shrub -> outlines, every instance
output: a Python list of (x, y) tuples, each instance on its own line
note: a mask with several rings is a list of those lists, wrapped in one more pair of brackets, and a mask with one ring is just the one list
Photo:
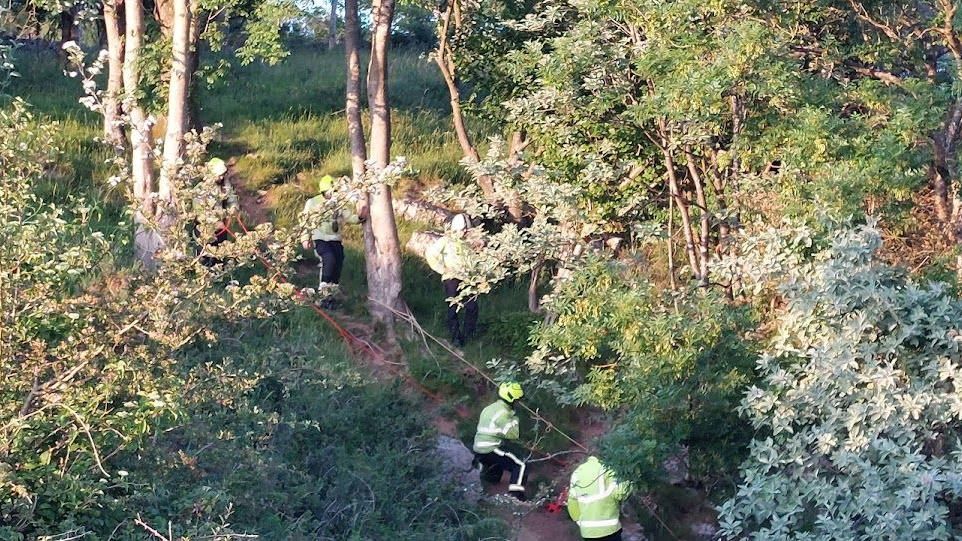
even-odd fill
[[(959, 398), (962, 304), (939, 283), (917, 284), (902, 270), (880, 263), (874, 256), (881, 244), (880, 234), (869, 226), (836, 232), (829, 247), (808, 260), (784, 265), (780, 291), (786, 301), (778, 317), (775, 333), (758, 363), (763, 381), (748, 390), (740, 409), (757, 433), (742, 471), (744, 481), (735, 496), (721, 507), (722, 531), (725, 538), (778, 540), (825, 539), (956, 539), (962, 532), (958, 516), (962, 494), (962, 450), (959, 438), (962, 425), (962, 403)], [(766, 280), (766, 271), (753, 273), (756, 280)], [(745, 257), (747, 263), (758, 259), (752, 250)]]
[(732, 414), (742, 388), (751, 380), (751, 344), (741, 339), (741, 331), (751, 323), (743, 312), (728, 306), (710, 292), (699, 290), (661, 292), (634, 270), (613, 262), (593, 261), (560, 284), (545, 302), (552, 320), (536, 327), (532, 338), (537, 348), (526, 364), (539, 381), (532, 384), (553, 389), (562, 401), (597, 406), (614, 413), (614, 427), (601, 441), (607, 463), (625, 477), (652, 484), (663, 479), (663, 460), (688, 446), (694, 478), (705, 481), (722, 477), (735, 470), (749, 436), (746, 424)]

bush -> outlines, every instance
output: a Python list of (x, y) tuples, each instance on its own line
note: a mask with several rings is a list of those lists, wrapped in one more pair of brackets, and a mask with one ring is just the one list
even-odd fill
[(728, 306), (710, 292), (699, 290), (660, 292), (632, 269), (611, 262), (594, 261), (559, 285), (546, 302), (546, 310), (554, 315), (551, 321), (537, 326), (532, 337), (537, 349), (526, 363), (537, 379), (533, 384), (553, 389), (562, 402), (594, 405), (614, 413), (614, 428), (601, 440), (606, 462), (623, 476), (650, 485), (664, 480), (663, 461), (688, 446), (691, 462), (691, 474), (697, 480), (708, 482), (733, 474), (750, 436), (745, 423), (732, 414), (742, 389), (752, 380), (751, 347), (740, 335), (751, 323), (744, 312)]
[[(767, 272), (779, 272), (785, 305), (778, 317), (775, 334), (758, 363), (763, 382), (748, 390), (740, 409), (757, 433), (741, 473), (745, 480), (734, 497), (721, 507), (722, 533), (729, 539), (801, 540), (822, 539), (957, 539), (962, 533), (959, 511), (962, 506), (962, 409), (958, 392), (962, 374), (960, 322), (962, 318), (962, 304), (939, 283), (917, 284), (905, 272), (876, 261), (875, 253), (881, 245), (880, 234), (869, 226), (836, 232), (829, 247), (808, 260), (746, 275), (764, 282)], [(750, 263), (758, 260), (758, 253), (750, 250), (744, 259)]]

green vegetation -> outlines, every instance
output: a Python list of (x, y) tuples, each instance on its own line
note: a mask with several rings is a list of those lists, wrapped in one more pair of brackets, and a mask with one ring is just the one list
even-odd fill
[[(201, 72), (207, 84), (192, 95), (200, 121), (223, 128), (182, 136), (169, 66), (178, 64), (152, 21), (143, 78), (130, 90), (161, 119), (152, 136), (161, 140), (169, 86), (172, 145), (155, 183), (146, 143), (119, 157), (96, 142), (102, 118), (78, 107), (81, 85), (63, 77), (54, 55), (23, 50), (16, 56), (23, 77), (8, 82), (7, 48), (0, 43), (0, 87), (6, 92), (0, 116), (0, 406), (0, 537), (31, 538), (50, 533), (136, 540), (154, 527), (177, 539), (256, 533), (268, 539), (480, 539), (504, 534), (497, 508), (467, 505), (434, 467), (435, 425), (470, 441), (478, 412), (493, 394), (487, 377), (524, 382), (526, 403), (540, 414), (521, 416), (522, 442), (542, 452), (594, 452), (637, 492), (623, 510), (656, 539), (952, 539), (962, 537), (962, 307), (962, 159), (962, 5), (952, 0), (803, 0), (787, 5), (760, 0), (545, 0), (513, 3), (453, 0), (442, 5), (406, 4), (399, 14), (390, 72), (393, 130), (377, 113), (382, 71), (372, 69), (369, 161), (362, 170), (345, 116), (345, 51), (320, 51), (298, 24), (325, 35), (321, 10), (283, 26), (295, 48), (282, 64), (246, 63), (256, 56), (276, 60), (283, 0), (213, 18)], [(446, 350), (420, 331), (446, 338), (440, 279), (420, 258), (396, 249), (432, 225), (390, 220), (385, 185), (483, 224), (444, 232), (456, 248), (447, 274), (462, 281), (460, 299), (480, 295), (482, 333), (459, 352)], [(366, 191), (370, 221), (343, 230), (347, 255), (336, 319), (374, 348), (355, 352), (309, 307), (318, 278), (313, 256), (298, 246), (308, 220), (339, 219), (335, 207)], [(562, 485), (566, 475), (547, 459), (532, 467), (531, 493)], [(324, 174), (340, 178), (316, 217), (300, 215)], [(234, 200), (250, 230), (214, 247), (214, 231), (234, 219)], [(63, 9), (44, 0), (18, 0), (16, 17)], [(91, 104), (101, 65), (79, 71)], [(224, 165), (210, 157), (224, 157), (239, 198), (221, 183)], [(407, 307), (423, 327), (392, 318)], [(385, 30), (386, 18), (361, 15), (365, 23)], [(3, 19), (0, 25), (30, 31), (28, 23)], [(230, 77), (214, 73), (239, 58)]]
[[(502, 523), (478, 518), (460, 501), (434, 464), (434, 431), (418, 397), (376, 381), (351, 361), (339, 338), (308, 308), (269, 308), (270, 319), (253, 319), (225, 310), (223, 282), (206, 280), (212, 305), (186, 314), (150, 307), (159, 324), (178, 313), (177, 337), (203, 329), (204, 340), (174, 339), (159, 349), (134, 342), (121, 348), (119, 357), (70, 376), (77, 379), (62, 408), (5, 426), (0, 499), (0, 538), (22, 539), (68, 532), (90, 538), (140, 539), (146, 531), (136, 520), (178, 538), (256, 532), (266, 539), (476, 539), (496, 535)], [(27, 370), (56, 383), (73, 365), (47, 366), (28, 348), (55, 335), (65, 359), (70, 347), (94, 348), (97, 344), (75, 341), (97, 327), (71, 326), (58, 307), (83, 302), (91, 312), (115, 310), (111, 318), (119, 322), (138, 317), (140, 306), (126, 290), (137, 281), (118, 268), (126, 256), (124, 243), (97, 242), (101, 233), (126, 235), (126, 228), (117, 229), (122, 198), (106, 181), (108, 152), (93, 141), (99, 131), (96, 118), (77, 107), (74, 83), (58, 74), (52, 57), (21, 55), (20, 60), (38, 68), (19, 80), (12, 91), (33, 101), (34, 118), (18, 113), (4, 124), (5, 182), (16, 180), (13, 160), (24, 159), (34, 167), (23, 172), (36, 189), (7, 184), (3, 193), (11, 211), (24, 207), (10, 194), (22, 194), (32, 206), (44, 201), (76, 202), (78, 196), (109, 202), (108, 213), (78, 214), (83, 207), (70, 207), (63, 216), (72, 225), (32, 218), (44, 236), (5, 220), (4, 244), (19, 250), (4, 252), (3, 267), (10, 268), (21, 254), (30, 254), (31, 261), (71, 262), (45, 278), (36, 296), (57, 292), (57, 303), (32, 316), (21, 310), (15, 326), (3, 332), (3, 372)], [(322, 139), (325, 125), (343, 131), (333, 100), (326, 110), (302, 110), (296, 120), (263, 120), (291, 114), (285, 101), (226, 136), (219, 149), (228, 154), (236, 143), (263, 153), (272, 148), (278, 161), (301, 141), (309, 141), (314, 151), (284, 163), (292, 174), (347, 155)], [(348, 312), (360, 313), (365, 295), (359, 231), (350, 234), (345, 288), (350, 294)], [(412, 109), (411, 148), (429, 151), (422, 141), (444, 140), (437, 111)], [(416, 304), (428, 314), (442, 311), (437, 282), (411, 259), (411, 275), (418, 275), (425, 296)], [(24, 404), (19, 379), (0, 389), (5, 419)], [(50, 398), (41, 392), (30, 407), (46, 413)], [(89, 253), (82, 261), (73, 243), (88, 237)], [(291, 209), (298, 212), (307, 191), (293, 190)], [(209, 102), (250, 112), (251, 107), (224, 99)], [(304, 63), (339, 57), (305, 51)], [(260, 272), (253, 268), (232, 272), (238, 278)], [(44, 267), (37, 267), (24, 283), (43, 275)], [(279, 176), (277, 191), (294, 187)], [(311, 266), (303, 285), (317, 281)], [(57, 436), (57, 424), (67, 422), (68, 430)], [(123, 351), (140, 351), (137, 363)], [(21, 302), (34, 298), (20, 290)], [(245, 76), (260, 77), (253, 66)], [(97, 473), (99, 459), (108, 473)], [(23, 359), (36, 359), (36, 369)], [(103, 332), (107, 344), (114, 334)]]

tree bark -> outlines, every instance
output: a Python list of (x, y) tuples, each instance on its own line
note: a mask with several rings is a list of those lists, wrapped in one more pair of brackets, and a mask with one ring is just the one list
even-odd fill
[(528, 308), (531, 313), (541, 313), (540, 297), (538, 294), (538, 286), (541, 270), (543, 269), (544, 263), (540, 261), (531, 271), (527, 293), (528, 301)]
[[(346, 117), (348, 128), (351, 156), (352, 174), (355, 181), (359, 181), (365, 175), (367, 152), (361, 110), (360, 55), (359, 51), (360, 35), (358, 16), (358, 0), (345, 0), (344, 16), (345, 20), (346, 89)], [(363, 222), (365, 254), (372, 254), (377, 251), (371, 218)], [(374, 258), (365, 256), (366, 275), (370, 277), (377, 273), (377, 262)], [(366, 193), (360, 215), (370, 215), (370, 196)]]
[(364, 175), (367, 156), (365, 139), (361, 113), (360, 94), (361, 90), (360, 81), (359, 27), (358, 16), (358, 0), (345, 0), (345, 34), (344, 38), (346, 59), (346, 111), (352, 163), (352, 169), (355, 180), (359, 179)]
[[(73, 9), (69, 9), (61, 12), (59, 16), (60, 44), (62, 45), (70, 41), (75, 41), (74, 28), (74, 16)], [(66, 63), (68, 60), (66, 50), (61, 47), (58, 51), (62, 61)]]
[(709, 286), (708, 270), (710, 247), (710, 239), (711, 217), (708, 208), (704, 185), (701, 174), (698, 170), (693, 153), (687, 147), (684, 151), (688, 169), (696, 191), (696, 201), (700, 211), (700, 231), (698, 259), (698, 279), (700, 288)]
[(104, 135), (107, 141), (115, 147), (120, 148), (124, 146), (124, 133), (121, 123), (121, 102), (124, 84), (123, 73), (124, 40), (121, 18), (118, 12), (119, 0), (104, 0), (103, 7), (104, 30), (106, 35), (108, 55), (108, 76), (106, 92), (103, 99), (104, 113)]
[[(190, 51), (187, 64), (187, 77), (189, 82), (187, 90), (185, 126), (187, 130), (199, 130), (201, 126), (195, 88), (196, 83), (193, 77), (199, 67), (200, 60), (199, 37), (208, 14), (200, 8), (198, 0), (188, 0), (188, 5), (191, 14), (188, 35), (189, 35)], [(155, 0), (153, 15), (163, 35), (167, 38), (173, 40), (176, 24), (176, 4), (182, 0)]]
[(173, 185), (177, 177), (184, 152), (184, 135), (187, 130), (188, 110), (187, 106), (191, 75), (191, 60), (193, 45), (191, 41), (191, 29), (194, 16), (191, 10), (190, 0), (173, 0), (172, 41), (172, 61), (169, 75), (167, 121), (158, 194), (158, 198), (162, 205), (173, 205), (175, 195)]
[(174, 24), (175, 10), (174, 3), (179, 0), (154, 0), (154, 8), (153, 15), (158, 24), (163, 35), (168, 38), (172, 36)]
[[(401, 255), (390, 186), (383, 184), (375, 186), (368, 196), (374, 247), (366, 256), (375, 263), (368, 266), (368, 287), (371, 300), (371, 311), (376, 321), (392, 329), (395, 318), (394, 310), (403, 312), (406, 308), (401, 297)], [(390, 35), (395, 5), (394, 0), (375, 0), (373, 7), (373, 25), (371, 55), (368, 72), (368, 101), (371, 113), (370, 157), (369, 164), (381, 172), (390, 162), (391, 138), (391, 116), (388, 85), (388, 56)]]
[(61, 44), (71, 41), (75, 39), (74, 26), (75, 18), (73, 8), (61, 12), (60, 17), (60, 22)]
[(695, 251), (695, 244), (690, 214), (688, 201), (681, 195), (673, 158), (670, 151), (666, 148), (663, 149), (664, 160), (669, 181), (670, 192), (677, 205), (681, 219), (681, 224), (686, 244), (686, 252), (693, 274), (697, 277), (699, 274), (699, 269), (698, 258)]
[(153, 266), (153, 255), (160, 245), (159, 240), (148, 223), (153, 217), (154, 206), (151, 193), (153, 186), (153, 158), (150, 127), (144, 108), (137, 102), (136, 93), (140, 81), (139, 64), (144, 34), (144, 17), (142, 0), (125, 0), (125, 11), (126, 33), (123, 73), (125, 95), (124, 107), (130, 118), (131, 173), (134, 196), (138, 204), (138, 210), (135, 214), (136, 230), (135, 246), (138, 258), (149, 268)]
[[(460, 94), (457, 81), (456, 68), (451, 56), (452, 52), (449, 39), (454, 11), (458, 0), (450, 0), (438, 23), (438, 46), (434, 56), (435, 61), (438, 66), (449, 92), (450, 103), (452, 111), (452, 119), (455, 130), (456, 136), (465, 158), (475, 163), (479, 162), (480, 156), (472, 141), (466, 126), (460, 103)], [(487, 176), (481, 176), (477, 180), (486, 200), (492, 204), (496, 202), (496, 195), (492, 179)], [(455, 27), (459, 26), (455, 23)]]
[(329, 33), (328, 40), (328, 46), (329, 50), (333, 50), (337, 44), (337, 0), (330, 0), (330, 10), (328, 24), (328, 29)]

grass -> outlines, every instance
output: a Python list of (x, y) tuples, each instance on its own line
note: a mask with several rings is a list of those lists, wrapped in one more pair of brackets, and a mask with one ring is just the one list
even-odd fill
[[(298, 50), (280, 66), (252, 65), (239, 70), (229, 84), (219, 84), (201, 93), (202, 117), (207, 123), (222, 122), (225, 126), (224, 137), (212, 151), (237, 157), (236, 169), (252, 189), (266, 190), (279, 185), (296, 185), (304, 191), (302, 197), (313, 191), (317, 179), (326, 174), (347, 175), (351, 171), (347, 129), (344, 117), (345, 76), (343, 51)], [(459, 166), (460, 149), (450, 127), (447, 92), (433, 64), (416, 52), (397, 50), (392, 53), (391, 78), (393, 114), (393, 156), (406, 156), (422, 182), (434, 182), (438, 179), (465, 181), (466, 176)], [(288, 221), (288, 214), (279, 213), (276, 220), (282, 224)], [(282, 195), (295, 195), (286, 190)]]

